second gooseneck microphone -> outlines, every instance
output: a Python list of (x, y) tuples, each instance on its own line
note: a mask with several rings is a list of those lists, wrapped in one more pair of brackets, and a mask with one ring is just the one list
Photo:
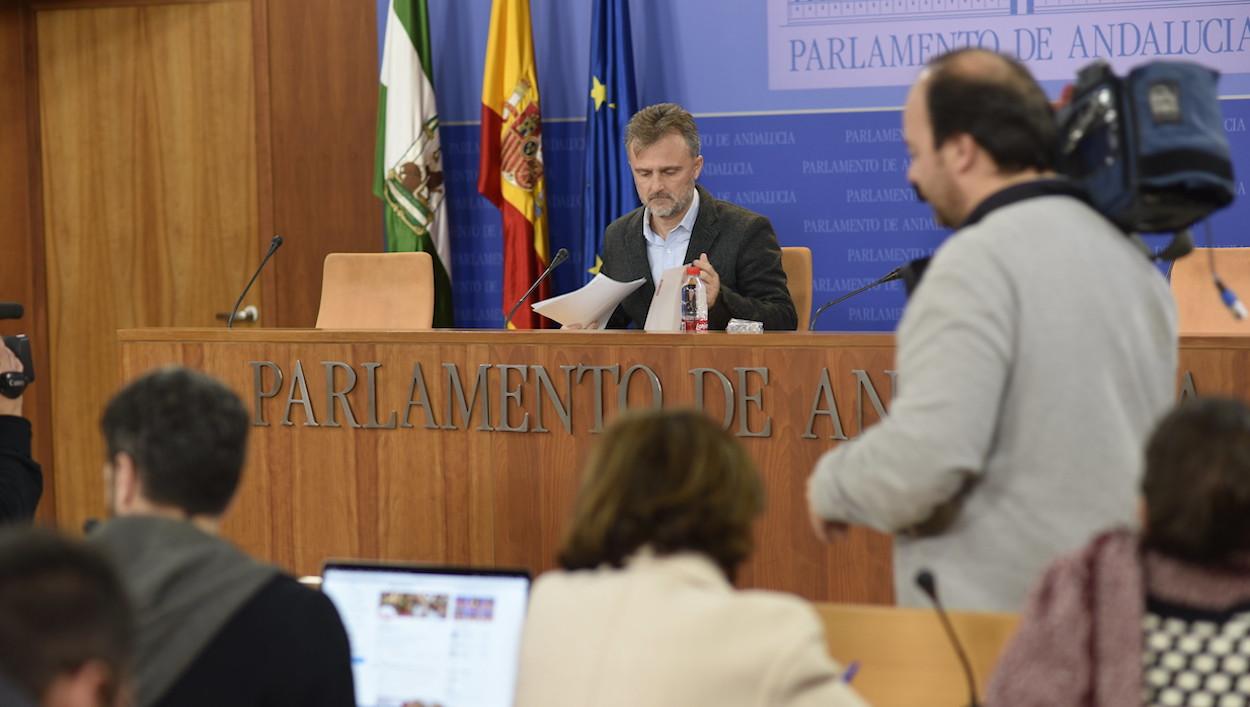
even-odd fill
[(239, 306), (261, 272), (269, 260), (280, 247), (283, 243), (283, 238), (279, 235), (275, 235), (272, 239), (268, 250), (252, 277), (248, 282), (231, 309), (231, 312), (227, 321), (227, 329), (232, 328), (235, 319), (238, 313)]
[(555, 254), (547, 267), (522, 296), (512, 307), (507, 314), (504, 321), (505, 328), (512, 323), (512, 317), (521, 305), (555, 269), (558, 266), (568, 259), (569, 255), (567, 248), (560, 248)]
[(967, 682), (969, 693), (969, 707), (981, 707), (977, 694), (975, 675), (963, 646), (960, 641), (939, 598), (935, 576), (929, 569), (921, 569), (914, 577), (915, 583), (929, 599), (932, 603), (940, 619), (948, 638), (955, 650), (959, 659)]

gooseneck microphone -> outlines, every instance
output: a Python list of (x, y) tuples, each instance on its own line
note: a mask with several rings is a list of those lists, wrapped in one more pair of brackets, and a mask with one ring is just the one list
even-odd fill
[(949, 640), (954, 648), (961, 663), (968, 686), (970, 700), (969, 707), (980, 707), (977, 692), (975, 677), (973, 670), (962, 645), (958, 638), (939, 598), (935, 576), (929, 569), (921, 569), (914, 577), (915, 583), (931, 601), (941, 621)]
[(512, 307), (507, 314), (504, 321), (505, 328), (512, 323), (512, 318), (516, 311), (520, 306), (554, 270), (558, 266), (568, 259), (569, 255), (567, 248), (560, 248), (555, 254), (547, 267), (522, 296)]
[(227, 323), (227, 329), (232, 328), (233, 323), (238, 313), (239, 306), (250, 289), (269, 260), (281, 246), (283, 243), (283, 238), (279, 235), (275, 235), (272, 239), (268, 250), (258, 267), (232, 307)]
[(903, 267), (896, 268), (885, 275), (871, 283), (825, 303), (815, 310), (809, 322), (809, 331), (814, 331), (818, 318), (826, 311), (832, 307), (850, 298), (886, 283), (903, 278)]

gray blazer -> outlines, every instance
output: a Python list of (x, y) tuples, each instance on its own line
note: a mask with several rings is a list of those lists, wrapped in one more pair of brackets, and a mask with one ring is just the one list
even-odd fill
[[(797, 317), (781, 262), (781, 250), (770, 222), (767, 218), (726, 201), (717, 199), (698, 185), (700, 208), (683, 262), (689, 263), (705, 252), (720, 278), (720, 291), (716, 303), (709, 311), (709, 329), (724, 330), (730, 318), (760, 321), (767, 330), (795, 330)], [(645, 277), (646, 282), (623, 301), (609, 321), (608, 328), (643, 327), (655, 290), (643, 234), (643, 206), (611, 223), (605, 231), (601, 272), (617, 281), (630, 281)]]

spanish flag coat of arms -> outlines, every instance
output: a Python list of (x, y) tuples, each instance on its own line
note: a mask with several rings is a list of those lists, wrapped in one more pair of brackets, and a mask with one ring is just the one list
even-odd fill
[[(504, 248), (502, 307), (506, 310), (518, 299), (545, 268), (549, 257), (545, 180), (543, 171), (542, 124), (536, 65), (534, 57), (529, 0), (493, 0), (482, 90), (481, 145), (478, 191), (502, 211)], [(516, 328), (541, 328), (543, 319), (526, 307), (518, 311), (512, 321)], [(547, 297), (547, 284), (543, 283), (535, 297), (536, 301)]]

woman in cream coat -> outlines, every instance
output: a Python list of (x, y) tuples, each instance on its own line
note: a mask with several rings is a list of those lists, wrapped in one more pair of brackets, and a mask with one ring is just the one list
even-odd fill
[(858, 707), (864, 704), (841, 680), (842, 672), (827, 655), (822, 626), (815, 612), (798, 597), (766, 591), (736, 591), (731, 583), (735, 570), (751, 551), (751, 524), (764, 507), (761, 481), (742, 447), (700, 412), (651, 412), (624, 416), (606, 432), (585, 473), (569, 533), (559, 559), (562, 570), (544, 574), (534, 586), (521, 651), (516, 707), (714, 705), (721, 707), (776, 705)]

